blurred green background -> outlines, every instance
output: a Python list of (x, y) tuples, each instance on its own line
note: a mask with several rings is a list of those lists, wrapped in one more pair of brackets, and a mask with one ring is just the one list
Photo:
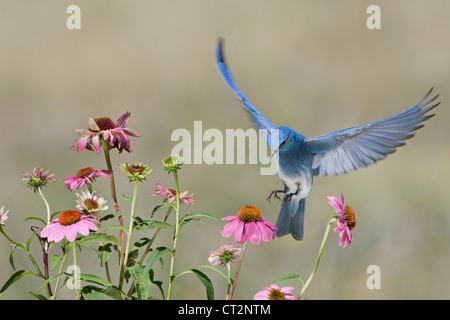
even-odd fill
[[(36, 221), (23, 221), (28, 216), (45, 216), (45, 207), (39, 196), (26, 188), (21, 173), (39, 167), (54, 173), (57, 181), (43, 189), (53, 211), (75, 208), (75, 193), (64, 189), (64, 178), (87, 166), (105, 169), (104, 157), (93, 152), (68, 150), (77, 138), (75, 128), (88, 128), (87, 118), (107, 116), (115, 121), (123, 111), (130, 110), (132, 115), (128, 127), (139, 133), (141, 138), (131, 138), (132, 154), (112, 152), (113, 166), (123, 162), (143, 162), (154, 168), (146, 183), (140, 186), (137, 216), (146, 217), (161, 200), (150, 196), (156, 183), (173, 188), (172, 177), (163, 172), (161, 160), (170, 153), (176, 142), (171, 142), (171, 133), (179, 127), (192, 131), (194, 120), (203, 120), (203, 129), (251, 128), (251, 124), (240, 104), (217, 72), (213, 58), (218, 36), (225, 38), (225, 53), (238, 86), (256, 108), (275, 125), (287, 125), (306, 136), (315, 136), (381, 119), (399, 112), (414, 104), (433, 86), (443, 102), (436, 110), (437, 115), (396, 153), (375, 165), (344, 176), (316, 178), (307, 205), (304, 241), (298, 242), (289, 236), (256, 246), (248, 245), (235, 295), (235, 299), (251, 299), (255, 293), (286, 273), (298, 273), (306, 280), (312, 269), (326, 224), (333, 212), (325, 197), (343, 191), (346, 202), (356, 210), (357, 220), (352, 246), (346, 248), (338, 247), (338, 235), (331, 232), (319, 268), (305, 295), (314, 299), (450, 299), (450, 220), (448, 198), (450, 173), (448, 159), (450, 155), (447, 93), (450, 89), (449, 1), (300, 1), (238, 0), (218, 1), (76, 0), (81, 9), (81, 30), (68, 30), (66, 8), (75, 1), (1, 1), (0, 8), (0, 178), (0, 205), (10, 210), (5, 230), (15, 239), (24, 242), (31, 234), (30, 228)], [(249, 204), (259, 207), (268, 220), (275, 222), (279, 208), (279, 202), (267, 203), (266, 198), (271, 190), (281, 188), (278, 176), (259, 175), (260, 165), (185, 165), (180, 173), (180, 189), (194, 193), (197, 204), (183, 207), (183, 212), (208, 212), (220, 218), (234, 214), (241, 206)], [(209, 252), (234, 240), (220, 238), (221, 225), (207, 219), (202, 223), (192, 223), (181, 230), (176, 265), (176, 272), (206, 264)], [(205, 299), (204, 288), (192, 274), (175, 280), (173, 292), (174, 299)], [(13, 285), (0, 299), (34, 299), (30, 294), (41, 282), (29, 276)], [(84, 247), (79, 259), (81, 271), (104, 276), (93, 250)], [(0, 286), (14, 273), (8, 261), (10, 242), (0, 237)], [(381, 30), (368, 30), (366, 7), (379, 3), (381, 10)], [(366, 268), (377, 264), (381, 271), (381, 290), (368, 290)], [(225, 298), (226, 284), (222, 277), (205, 270), (214, 282), (217, 300)], [(132, 186), (116, 167), (118, 193), (132, 195)], [(23, 252), (16, 250), (14, 256), (16, 269), (33, 269)], [(110, 202), (108, 183), (99, 178), (94, 188)], [(170, 232), (161, 232), (157, 245), (171, 246)], [(120, 197), (119, 202), (126, 218), (130, 205)], [(66, 289), (59, 298), (74, 299), (74, 292)], [(42, 257), (35, 242), (33, 251), (39, 263)], [(300, 281), (282, 284), (296, 286), (295, 295), (300, 291)], [(166, 282), (167, 276), (157, 269), (158, 278)], [(56, 245), (52, 254), (59, 254)], [(136, 239), (144, 234), (135, 232)]]

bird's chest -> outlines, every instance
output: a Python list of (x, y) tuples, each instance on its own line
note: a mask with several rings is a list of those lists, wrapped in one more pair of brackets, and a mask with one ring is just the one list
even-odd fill
[(308, 195), (313, 184), (312, 162), (313, 156), (307, 153), (298, 152), (294, 152), (289, 154), (281, 154), (279, 157), (279, 171), (278, 169), (279, 176), (286, 188), (286, 193), (298, 193), (302, 199)]

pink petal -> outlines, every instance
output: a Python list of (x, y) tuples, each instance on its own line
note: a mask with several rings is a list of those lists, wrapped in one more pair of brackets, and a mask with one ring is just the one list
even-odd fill
[(99, 154), (100, 150), (100, 137), (97, 135), (96, 135), (92, 138), (92, 142), (94, 146), (96, 153)]
[(132, 114), (128, 111), (124, 111), (119, 117), (117, 121), (116, 122), (116, 127), (120, 127), (123, 128), (127, 126), (129, 119), (131, 115)]

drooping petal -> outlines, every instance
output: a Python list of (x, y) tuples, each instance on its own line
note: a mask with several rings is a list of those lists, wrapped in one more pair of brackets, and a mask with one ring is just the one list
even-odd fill
[(125, 127), (127, 126), (129, 119), (131, 115), (132, 114), (128, 111), (124, 111), (119, 117), (117, 121), (116, 122), (116, 127), (126, 128)]

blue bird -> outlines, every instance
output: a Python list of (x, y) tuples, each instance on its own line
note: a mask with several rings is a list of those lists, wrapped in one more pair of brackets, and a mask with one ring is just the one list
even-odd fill
[[(271, 151), (271, 156), (278, 154), (278, 175), (285, 189), (272, 191), (268, 198), (269, 202), (272, 196), (281, 200), (277, 193), (284, 193), (279, 214), (276, 223), (278, 237), (291, 233), (296, 240), (302, 240), (306, 199), (311, 189), (313, 182), (313, 176), (318, 175), (323, 176), (344, 174), (377, 162), (397, 150), (396, 148), (405, 144), (404, 140), (411, 138), (415, 135), (414, 131), (423, 127), (422, 122), (434, 116), (434, 114), (426, 115), (429, 111), (438, 106), (440, 102), (432, 104), (439, 95), (427, 100), (431, 93), (433, 88), (416, 104), (410, 108), (396, 115), (374, 122), (337, 131), (317, 137), (306, 137), (285, 126), (275, 127), (253, 107), (237, 87), (226, 65), (223, 52), (223, 39), (219, 39), (216, 51), (216, 63), (219, 71), (225, 81), (241, 102), (257, 129), (266, 129), (268, 133), (267, 138)], [(278, 141), (271, 145), (271, 135), (276, 131), (278, 135)]]

